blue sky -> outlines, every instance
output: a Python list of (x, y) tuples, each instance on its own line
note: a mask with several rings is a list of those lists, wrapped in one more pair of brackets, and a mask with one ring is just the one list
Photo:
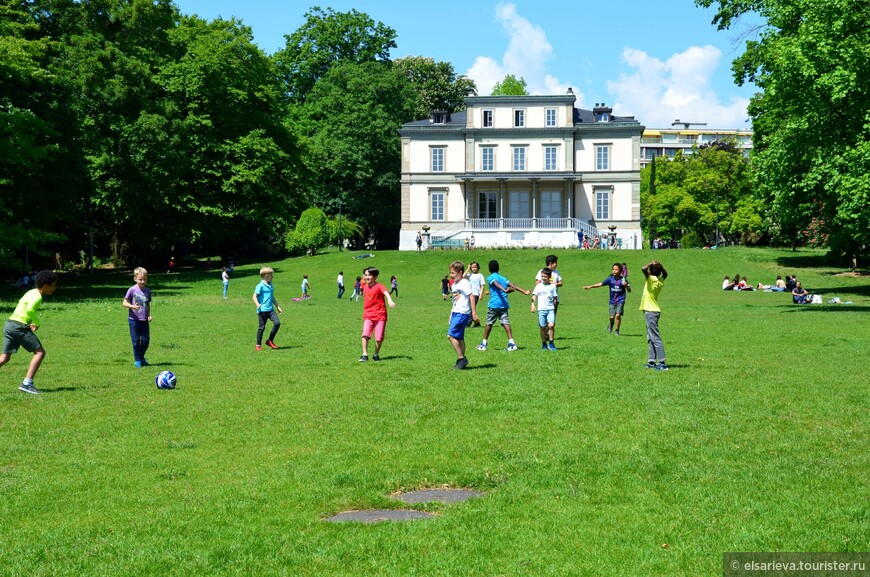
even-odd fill
[(550, 0), (546, 2), (527, 0), (442, 0), (425, 4), (406, 0), (340, 0), (303, 2), (296, 0), (174, 0), (181, 11), (208, 19), (236, 17), (252, 29), (256, 45), (270, 54), (284, 46), (285, 37), (303, 25), (306, 12), (315, 5), (343, 12), (355, 9), (396, 30), (397, 38), (391, 57), (424, 56), (452, 63), (457, 74), (466, 74), (476, 81), (481, 95), (489, 94), (493, 84), (509, 73), (525, 79), (531, 94), (560, 94), (573, 87), (580, 109), (605, 101), (619, 115), (632, 115), (649, 127), (667, 127), (675, 120), (707, 123), (709, 127), (727, 129), (748, 128), (746, 106), (754, 90), (752, 86), (737, 87), (731, 77), (731, 61), (744, 50), (740, 34), (753, 22), (745, 22), (740, 30), (719, 32), (711, 24), (714, 11), (695, 7), (693, 0), (607, 0)]

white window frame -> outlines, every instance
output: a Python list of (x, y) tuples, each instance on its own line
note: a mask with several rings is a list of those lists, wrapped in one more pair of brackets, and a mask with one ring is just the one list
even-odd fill
[(511, 165), (514, 172), (525, 172), (527, 169), (527, 146), (512, 146), (512, 161)]
[(539, 218), (562, 218), (562, 193), (558, 190), (551, 190), (549, 191), (541, 191), (540, 196), (540, 201)]
[(611, 158), (612, 144), (608, 143), (595, 144), (595, 163), (596, 171), (609, 171), (611, 164)]
[(429, 197), (430, 220), (442, 222), (445, 221), (446, 211), (447, 191), (443, 189), (438, 189), (436, 190), (430, 190)]
[(530, 195), (529, 191), (509, 191), (509, 198), (508, 208), (509, 212), (509, 218), (530, 218)]
[(547, 108), (545, 111), (545, 127), (557, 127), (557, 109), (553, 108)]
[[(495, 154), (496, 146), (481, 146), (481, 165), (480, 170), (483, 172), (490, 172), (495, 170)], [(487, 151), (489, 154), (489, 158), (487, 158)], [(489, 162), (487, 165), (487, 160)]]
[(558, 151), (559, 151), (559, 147), (555, 145), (547, 145), (543, 147), (544, 157), (544, 171), (557, 171), (559, 164), (558, 160), (559, 156)]
[(432, 146), (430, 149), (430, 164), (431, 172), (445, 172), (445, 167), (446, 147), (442, 146)]
[(525, 109), (514, 109), (513, 113), (514, 115), (514, 127), (518, 128), (526, 126), (526, 113)]
[(498, 193), (494, 191), (482, 191), (478, 193), (478, 218), (483, 219), (494, 219), (498, 218), (497, 214), (498, 210)]
[(606, 221), (611, 220), (611, 197), (613, 192), (612, 188), (594, 188), (595, 200), (595, 212), (597, 221)]
[(494, 109), (483, 109), (481, 119), (481, 126), (484, 128), (494, 128)]

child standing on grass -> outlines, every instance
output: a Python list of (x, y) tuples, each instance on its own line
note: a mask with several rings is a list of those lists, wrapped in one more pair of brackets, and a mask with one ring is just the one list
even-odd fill
[(361, 283), (362, 277), (357, 275), (355, 282), (353, 286), (353, 293), (349, 300), (356, 302), (358, 301), (361, 294)]
[(398, 284), (397, 279), (395, 275), (392, 275), (390, 281), (390, 295), (395, 294), (396, 297), (398, 297)]
[(227, 296), (229, 281), (229, 276), (227, 267), (222, 267), (222, 273), (221, 273), (223, 285), (223, 298), (227, 300)]
[[(541, 282), (535, 286), (532, 292), (531, 311), (533, 313), (538, 312), (538, 317), (542, 346), (542, 350), (556, 351), (557, 349), (554, 343), (554, 330), (556, 313), (555, 310), (558, 299), (555, 285), (551, 281), (551, 272), (549, 268), (545, 268), (540, 271)], [(535, 306), (536, 297), (538, 302), (537, 311)]]
[(518, 349), (513, 338), (508, 316), (509, 305), (506, 293), (516, 290), (528, 296), (531, 292), (517, 286), (499, 273), (499, 264), (497, 260), (491, 260), (488, 265), (491, 275), (486, 279), (490, 292), (486, 321), (482, 342), (477, 346), (477, 350), (486, 351), (488, 344), (488, 338), (495, 321), (499, 320), (506, 333), (508, 340), (507, 351), (514, 351)]
[(309, 292), (310, 288), (310, 284), (308, 280), (308, 275), (304, 273), (301, 287), (302, 293), (302, 299), (307, 300), (311, 298)]
[[(476, 308), (481, 298), (485, 293), (484, 289), (486, 285), (486, 279), (479, 271), (479, 263), (476, 261), (472, 261), (469, 266), (469, 270), (465, 275), (472, 287), (472, 297)], [(474, 327), (479, 327), (480, 323), (479, 319), (474, 321)]]
[(441, 286), (442, 300), (447, 301), (448, 296), (450, 292), (450, 282), (447, 274), (441, 279)]
[(592, 285), (584, 286), (584, 290), (606, 286), (610, 287), (609, 302), (609, 308), (610, 320), (608, 330), (609, 333), (613, 333), (615, 328), (615, 335), (619, 336), (621, 322), (621, 318), (624, 312), (624, 306), (627, 293), (632, 291), (627, 279), (623, 278), (624, 264), (614, 263), (612, 267), (612, 274), (606, 279), (601, 282)]
[(283, 310), (278, 304), (274, 297), (274, 290), (272, 282), (274, 272), (272, 268), (268, 267), (264, 267), (260, 269), (261, 282), (255, 288), (254, 293), (252, 298), (257, 310), (259, 325), (256, 337), (256, 345), (255, 350), (262, 351), (262, 338), (265, 328), (267, 319), (272, 322), (272, 328), (269, 336), (266, 342), (267, 346), (273, 349), (280, 348), (274, 343), (274, 339), (280, 327), (281, 323), (277, 313), (283, 314)]
[(395, 304), (385, 286), (377, 282), (379, 271), (376, 267), (367, 267), (364, 271), (362, 289), (364, 304), (362, 338), (362, 354), (358, 362), (365, 362), (369, 360), (368, 345), (373, 333), (375, 338), (375, 350), (372, 360), (376, 362), (380, 361), (379, 353), (385, 337), (385, 328), (387, 320), (386, 302), (390, 308), (394, 308)]
[(151, 302), (151, 292), (147, 285), (147, 270), (139, 266), (133, 271), (134, 285), (128, 289), (121, 305), (128, 309), (128, 321), (134, 357), (134, 368), (140, 368), (150, 365), (145, 358), (150, 342)]
[(641, 268), (645, 278), (645, 284), (642, 299), (639, 307), (644, 313), (646, 323), (649, 354), (646, 368), (662, 371), (670, 370), (665, 361), (665, 351), (659, 331), (659, 320), (661, 312), (657, 299), (664, 282), (668, 275), (662, 264), (658, 261), (654, 260)]
[(451, 289), (453, 304), (447, 334), (457, 356), (457, 361), (453, 368), (459, 370), (465, 369), (469, 363), (466, 357), (466, 346), (464, 335), (466, 327), (470, 325), (472, 321), (479, 321), (476, 310), (476, 304), (472, 298), (472, 288), (469, 280), (465, 278), (465, 267), (461, 261), (454, 261), (450, 266), (450, 275), (454, 282)]
[(29, 352), (33, 353), (26, 375), (18, 390), (31, 394), (41, 393), (34, 385), (34, 378), (45, 356), (45, 350), (34, 332), (40, 327), (37, 312), (42, 302), (43, 297), (54, 293), (57, 287), (58, 277), (54, 271), (44, 270), (36, 274), (35, 283), (36, 288), (30, 290), (23, 295), (13, 313), (5, 323), (2, 350), (0, 357), (0, 366), (5, 365), (14, 353), (22, 346)]

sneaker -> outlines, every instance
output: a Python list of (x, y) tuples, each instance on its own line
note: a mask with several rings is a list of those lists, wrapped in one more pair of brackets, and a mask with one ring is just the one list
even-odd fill
[(656, 367), (655, 363), (651, 362), (648, 362), (645, 366), (646, 369), (655, 369)]
[(660, 371), (667, 371), (670, 369), (669, 368), (666, 364), (662, 362), (655, 366), (655, 370)]
[(509, 343), (505, 350), (508, 351), (515, 351), (519, 349), (515, 343)]
[(361, 355), (359, 362), (367, 362), (368, 360), (368, 355)]
[(135, 361), (134, 363), (134, 367), (138, 369), (143, 367), (143, 365), (141, 361)]
[(22, 383), (19, 387), (20, 391), (31, 394), (40, 394), (40, 391), (32, 384), (26, 384)]
[(458, 359), (454, 367), (453, 368), (457, 370), (462, 370), (466, 368), (468, 364), (468, 359), (465, 357)]
[(547, 343), (542, 343), (542, 345), (541, 349), (544, 350), (549, 350)]
[(619, 330), (617, 330), (614, 332), (615, 336), (619, 336), (620, 335)]
[(372, 359), (374, 362), (378, 362), (381, 360), (378, 354), (374, 354), (372, 358)]
[(488, 346), (482, 343), (476, 346), (477, 350), (482, 351), (486, 351)]
[(613, 326), (611, 325), (609, 325), (607, 329), (608, 334), (613, 332)]
[(261, 351), (263, 350), (261, 345), (257, 344), (255, 348), (256, 351)]
[(554, 343), (553, 344), (552, 342), (547, 345), (548, 350), (552, 351), (556, 351), (557, 349), (557, 348)]
[(266, 345), (273, 349), (277, 349), (279, 348), (274, 342), (270, 341), (266, 341)]

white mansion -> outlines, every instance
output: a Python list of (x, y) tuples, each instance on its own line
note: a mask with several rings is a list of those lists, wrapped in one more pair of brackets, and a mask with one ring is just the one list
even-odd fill
[(467, 110), (455, 113), (433, 112), (428, 119), (406, 123), (399, 132), (402, 141), (400, 250), (415, 250), (417, 231), (424, 231), (424, 246), (462, 246), (473, 234), (476, 247), (536, 246), (578, 247), (579, 232), (588, 238), (591, 246), (595, 237), (613, 236), (621, 248), (640, 248), (642, 244), (640, 225), (640, 143), (644, 127), (632, 117), (617, 117), (603, 103), (590, 110), (575, 109), (576, 97), (570, 89), (564, 96), (470, 96), (465, 99)]

